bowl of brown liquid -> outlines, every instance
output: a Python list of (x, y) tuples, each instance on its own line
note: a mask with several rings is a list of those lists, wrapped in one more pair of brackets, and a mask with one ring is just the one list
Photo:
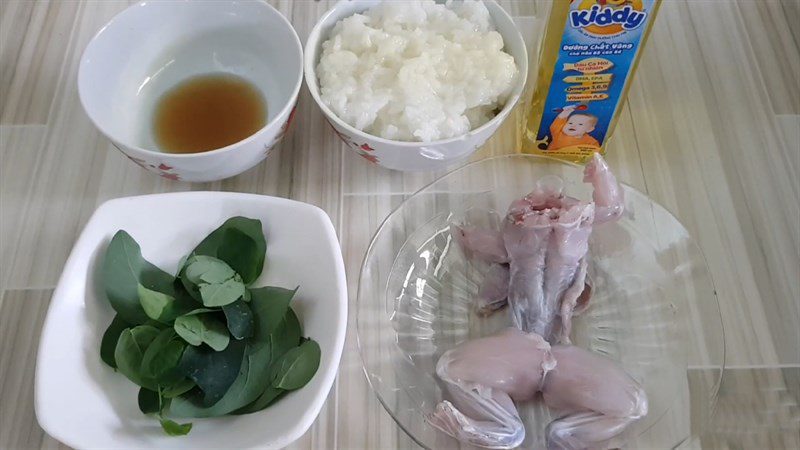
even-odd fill
[(199, 2), (140, 2), (121, 12), (102, 28), (86, 47), (80, 64), (78, 84), (82, 105), (95, 126), (126, 156), (140, 166), (165, 178), (195, 182), (219, 180), (239, 174), (262, 161), (285, 134), (291, 122), (302, 80), (302, 48), (298, 37), (288, 20), (269, 4), (262, 2), (203, 1)]

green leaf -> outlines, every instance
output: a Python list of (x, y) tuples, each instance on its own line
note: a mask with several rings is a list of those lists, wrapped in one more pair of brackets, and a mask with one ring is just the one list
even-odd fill
[(154, 380), (148, 378), (143, 375), (141, 371), (141, 365), (146, 349), (157, 336), (159, 332), (156, 328), (146, 325), (141, 325), (136, 327), (126, 329), (121, 333), (114, 352), (115, 359), (119, 372), (138, 385), (153, 390), (157, 390), (157, 386)]
[(271, 356), (272, 360), (269, 374), (267, 376), (270, 381), (275, 377), (275, 373), (277, 369), (275, 362), (290, 350), (295, 348), (300, 344), (301, 332), (301, 328), (297, 317), (290, 307), (284, 316), (275, 332), (271, 336), (269, 343), (271, 350)]
[(224, 306), (233, 303), (244, 295), (245, 287), (240, 278), (236, 276), (224, 282), (216, 284), (204, 284), (200, 285), (200, 292), (203, 304), (208, 307)]
[(254, 336), (259, 340), (264, 340), (259, 336), (264, 336), (274, 333), (280, 324), (289, 308), (289, 304), (298, 289), (290, 290), (278, 287), (269, 287), (250, 289), (252, 297), (250, 304), (251, 310), (259, 319), (254, 332)]
[[(233, 228), (229, 228), (225, 232), (220, 246), (217, 253), (218, 257), (228, 263), (242, 278), (245, 284), (249, 284), (256, 280), (263, 270), (265, 256), (266, 244), (260, 245), (255, 239), (239, 229)], [(263, 240), (263, 234), (259, 232), (262, 242)]]
[[(212, 256), (223, 260), (241, 275), (245, 284), (250, 284), (259, 276), (263, 269), (266, 251), (266, 244), (261, 221), (238, 216), (229, 219), (211, 233), (193, 250), (192, 254)], [(242, 255), (236, 253), (243, 250)], [(233, 233), (227, 232), (234, 229)]]
[(201, 285), (223, 283), (229, 279), (233, 278), (237, 274), (225, 262), (214, 257), (205, 255), (196, 255), (192, 254), (185, 262), (179, 271), (179, 279), (181, 284), (191, 297), (200, 302), (203, 301), (200, 289)]
[(139, 283), (138, 290), (139, 300), (147, 316), (152, 319), (164, 323), (169, 323), (179, 316), (192, 310), (196, 305), (184, 295), (179, 295), (178, 298), (157, 291), (151, 290), (140, 284)]
[(123, 330), (131, 326), (127, 323), (117, 314), (113, 319), (111, 323), (106, 330), (103, 335), (101, 343), (100, 354), (101, 358), (105, 363), (113, 368), (117, 367), (114, 354), (119, 337)]
[(278, 388), (269, 385), (264, 392), (255, 400), (249, 404), (231, 413), (234, 414), (248, 414), (262, 410), (269, 406), (282, 397), (288, 391)]
[(149, 320), (139, 301), (138, 289), (139, 283), (152, 290), (174, 296), (173, 285), (174, 277), (146, 261), (142, 256), (140, 247), (132, 237), (121, 229), (113, 237), (106, 250), (102, 268), (102, 279), (106, 294), (111, 305), (123, 320), (131, 324), (142, 324)]
[(241, 339), (252, 336), (254, 325), (253, 314), (248, 304), (241, 300), (237, 300), (236, 302), (226, 305), (222, 309), (226, 318), (228, 328), (232, 336), (236, 339)]
[(289, 308), (286, 313), (274, 335), (273, 343), (274, 347), (279, 349), (273, 351), (275, 360), (289, 350), (301, 344), (301, 337), (302, 331), (301, 326), (297, 317), (293, 310)]
[(138, 405), (141, 412), (145, 414), (156, 413), (160, 412), (160, 403), (159, 396), (158, 392), (147, 389), (143, 387), (139, 389), (138, 398)]
[(164, 386), (162, 389), (162, 397), (169, 399), (176, 397), (185, 393), (189, 391), (197, 385), (190, 379), (186, 378), (182, 378), (182, 379), (170, 385)]
[[(252, 337), (249, 341), (236, 379), (221, 399), (211, 406), (204, 406), (197, 395), (175, 398), (170, 407), (170, 413), (179, 417), (214, 417), (230, 413), (254, 401), (263, 393), (270, 383), (270, 367), (277, 359), (279, 355), (274, 355), (273, 351), (285, 352), (298, 345), (299, 340), (300, 326), (292, 310), (287, 310), (285, 319), (279, 321), (274, 334), (261, 333)], [(255, 328), (262, 330), (269, 328), (267, 316), (256, 312), (269, 310), (261, 305), (272, 300), (271, 296), (254, 296), (250, 305), (253, 310)]]
[(195, 284), (208, 283), (221, 283), (233, 277), (236, 273), (228, 264), (221, 260), (214, 257), (203, 255), (194, 255), (187, 260), (184, 273), (188, 280)]
[(191, 431), (192, 427), (192, 423), (179, 424), (171, 420), (162, 418), (160, 421), (162, 428), (168, 435), (173, 436), (182, 436), (187, 434)]
[(216, 402), (210, 405), (203, 404), (197, 393), (193, 396), (175, 398), (170, 407), (170, 414), (177, 417), (214, 417), (227, 414), (247, 404), (257, 397), (270, 382), (266, 376), (270, 360), (269, 346), (262, 346), (258, 348), (248, 345), (236, 378), (224, 395)]
[[(187, 377), (193, 380), (204, 394), (200, 397), (191, 395), (194, 390), (187, 393), (192, 399), (202, 406), (209, 406), (219, 401), (231, 386), (237, 377), (244, 358), (245, 345), (244, 341), (233, 341), (223, 350), (218, 352), (206, 347), (191, 347), (186, 348), (179, 364), (179, 371)], [(185, 397), (181, 396), (173, 399), (171, 409)]]
[(154, 379), (160, 384), (174, 383), (183, 378), (177, 370), (177, 366), (185, 349), (186, 344), (176, 333), (173, 329), (167, 328), (160, 331), (158, 335), (148, 347), (143, 356), (141, 367), (141, 371), (143, 376)]
[(204, 343), (208, 344), (211, 348), (217, 351), (221, 351), (228, 346), (230, 339), (227, 327), (220, 321), (216, 319), (213, 312), (198, 311), (194, 311), (185, 315), (176, 318), (173, 326), (176, 333), (188, 343), (193, 346), (198, 346)]
[(276, 368), (275, 377), (272, 382), (272, 386), (287, 390), (291, 390), (298, 389), (306, 384), (313, 376), (316, 372), (319, 366), (321, 353), (319, 345), (314, 340), (310, 340), (289, 351), (276, 362)]

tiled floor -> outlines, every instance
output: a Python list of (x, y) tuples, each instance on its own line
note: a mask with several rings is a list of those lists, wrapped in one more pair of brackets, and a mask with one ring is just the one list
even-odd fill
[[(701, 245), (716, 286), (726, 336), (726, 369), (714, 415), (705, 409), (718, 377), (711, 367), (693, 367), (687, 374), (689, 397), (683, 413), (691, 413), (690, 436), (682, 448), (800, 448), (800, 139), (800, 3), (796, 0), (665, 0), (607, 156), (620, 178), (672, 211)], [(295, 128), (266, 162), (238, 177), (206, 185), (171, 182), (149, 175), (120, 156), (93, 127), (82, 111), (76, 89), (77, 66), (82, 50), (92, 35), (129, 1), (55, 1), (7, 0), (0, 2), (0, 353), (0, 448), (48, 448), (60, 445), (42, 433), (34, 418), (32, 398), (34, 363), (40, 329), (50, 295), (76, 236), (98, 204), (110, 198), (147, 193), (206, 189), (250, 192), (294, 198), (321, 206), (332, 218), (342, 243), (352, 303), (362, 257), (377, 226), (404, 198), (440, 175), (395, 173), (369, 165), (341, 145), (306, 92), (302, 91)], [(369, 390), (355, 346), (355, 327), (350, 327), (339, 377), (318, 420), (294, 448), (407, 448), (415, 445), (392, 421)], [(302, 40), (332, 1), (274, 0), (273, 4), (292, 20)], [(472, 159), (513, 152), (515, 140), (513, 119)], [(542, 13), (547, 1), (500, 1), (517, 18)]]

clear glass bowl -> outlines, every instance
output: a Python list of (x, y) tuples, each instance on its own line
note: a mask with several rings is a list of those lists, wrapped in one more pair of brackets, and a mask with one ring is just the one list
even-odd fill
[[(476, 315), (472, 306), (487, 267), (467, 260), (450, 236), (449, 225), (455, 222), (497, 227), (511, 201), (528, 193), (543, 175), (557, 175), (563, 179), (566, 193), (574, 197), (591, 200), (591, 186), (582, 182), (582, 167), (547, 158), (527, 155), (508, 155), (475, 162), (450, 173), (414, 194), (389, 215), (376, 232), (364, 260), (359, 280), (357, 322), (358, 343), (368, 381), (386, 410), (409, 436), (425, 448), (463, 448), (467, 447), (427, 424), (425, 417), (443, 397), (434, 369), (438, 356), (462, 341), (486, 335), (510, 325), (507, 309), (486, 318)], [(673, 448), (703, 426), (713, 412), (724, 363), (724, 337), (716, 294), (702, 253), (684, 227), (669, 212), (629, 186), (625, 186), (626, 213), (619, 221), (596, 226), (590, 239), (590, 273), (594, 289), (589, 309), (574, 320), (573, 343), (614, 359), (645, 386), (649, 401), (649, 414), (629, 431), (631, 448)], [(528, 430), (523, 448), (544, 448), (544, 428), (554, 418), (540, 400), (517, 405)]]

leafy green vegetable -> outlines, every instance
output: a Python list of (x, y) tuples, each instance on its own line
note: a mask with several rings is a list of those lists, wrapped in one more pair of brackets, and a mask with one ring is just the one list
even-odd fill
[(154, 391), (144, 388), (140, 388), (138, 395), (138, 405), (141, 412), (145, 414), (156, 413), (160, 412), (161, 406), (158, 392)]
[[(246, 344), (242, 341), (233, 341), (223, 350), (218, 352), (204, 346), (196, 347), (190, 346), (186, 348), (179, 364), (179, 371), (196, 383), (199, 389), (203, 392), (202, 396), (193, 396), (193, 399), (203, 406), (209, 406), (219, 401), (228, 390), (236, 379), (243, 360)], [(182, 397), (178, 397), (173, 401), (177, 401)], [(191, 394), (194, 390), (186, 394)]]
[(211, 284), (204, 284), (200, 285), (200, 294), (204, 306), (211, 307), (224, 306), (232, 303), (239, 299), (244, 295), (245, 287), (238, 275), (221, 283)]
[(190, 300), (180, 295), (176, 298), (170, 295), (151, 290), (140, 284), (138, 286), (138, 294), (140, 302), (145, 313), (150, 319), (164, 323), (169, 323), (179, 316), (191, 311), (196, 305)]
[(207, 417), (255, 412), (272, 404), (288, 392), (306, 384), (318, 369), (321, 352), (317, 343), (302, 337), (302, 328), (296, 315), (289, 305), (296, 291), (277, 287), (246, 288), (262, 274), (267, 245), (260, 221), (241, 217), (232, 217), (211, 233), (188, 255), (180, 261), (177, 279), (144, 260), (137, 243), (125, 231), (119, 231), (108, 246), (102, 268), (102, 278), (109, 301), (117, 314), (104, 333), (101, 345), (101, 359), (140, 386), (138, 404), (144, 414), (155, 414), (166, 434), (174, 436), (186, 435), (192, 428), (192, 423), (179, 424), (167, 418), (165, 411), (176, 417)]
[(203, 402), (197, 392), (187, 397), (176, 397), (170, 406), (170, 414), (177, 417), (213, 417), (226, 414), (252, 401), (260, 394), (269, 383), (267, 375), (271, 359), (269, 355), (270, 346), (262, 346), (258, 348), (248, 345), (246, 351), (235, 380), (220, 399), (214, 403)]
[(221, 260), (214, 257), (203, 255), (196, 255), (189, 258), (186, 262), (184, 274), (188, 280), (195, 284), (208, 283), (221, 283), (233, 277), (236, 273), (228, 264)]
[(153, 390), (157, 390), (157, 386), (154, 380), (144, 376), (141, 371), (141, 365), (146, 349), (159, 333), (156, 328), (146, 325), (141, 325), (136, 327), (126, 329), (121, 333), (115, 349), (114, 355), (118, 370), (129, 379), (138, 385)]
[(174, 278), (170, 275), (148, 262), (142, 257), (140, 247), (126, 231), (119, 230), (113, 237), (107, 248), (102, 268), (103, 275), (102, 279), (109, 302), (122, 319), (131, 324), (137, 325), (145, 323), (148, 319), (139, 301), (138, 289), (139, 283), (151, 290), (174, 296), (173, 287)]
[(272, 287), (268, 286), (260, 288), (250, 289), (252, 298), (250, 304), (251, 310), (259, 317), (263, 317), (264, 319), (260, 326), (256, 326), (254, 333), (254, 337), (258, 340), (261, 335), (274, 333), (289, 308), (289, 304), (298, 289), (290, 290), (278, 287)]
[(166, 328), (160, 331), (157, 337), (153, 340), (144, 353), (141, 365), (141, 372), (143, 376), (156, 380), (160, 385), (164, 385), (177, 382), (184, 377), (177, 371), (177, 367), (186, 346), (186, 342), (182, 341), (173, 329)]
[[(271, 372), (275, 371), (275, 362), (290, 350), (298, 346), (301, 333), (299, 322), (293, 310), (289, 308), (284, 317), (279, 323), (278, 327), (272, 335), (269, 343), (271, 348)], [(274, 377), (268, 374), (270, 382)]]
[[(185, 398), (175, 398), (170, 407), (170, 413), (179, 417), (212, 417), (227, 414), (252, 402), (268, 387), (270, 380), (268, 376), (271, 364), (276, 360), (279, 355), (273, 355), (273, 340), (288, 334), (293, 342), (284, 344), (286, 348), (281, 347), (279, 351), (286, 351), (293, 346), (297, 346), (299, 338), (299, 324), (293, 326), (297, 318), (290, 309), (286, 315), (293, 317), (286, 321), (281, 321), (274, 335), (262, 333), (251, 339), (247, 346), (243, 360), (238, 372), (236, 379), (221, 399), (212, 405), (202, 404), (197, 396)], [(268, 327), (269, 317), (256, 311), (266, 311), (262, 304), (273, 299), (268, 296), (254, 296), (251, 305), (254, 310), (254, 316), (255, 327), (262, 330)], [(294, 330), (286, 333), (287, 321)]]
[(247, 414), (259, 411), (264, 409), (279, 399), (288, 391), (278, 388), (269, 385), (262, 394), (255, 400), (251, 403), (233, 412), (233, 414)]
[(176, 333), (188, 343), (193, 346), (198, 346), (204, 343), (208, 344), (211, 348), (217, 351), (221, 351), (227, 347), (230, 339), (226, 326), (220, 321), (216, 319), (213, 312), (208, 312), (204, 310), (197, 310), (174, 319), (174, 329)]
[(116, 315), (104, 333), (101, 343), (100, 355), (102, 360), (108, 365), (116, 369), (117, 366), (114, 355), (115, 350), (119, 337), (123, 330), (131, 326), (118, 315)]
[(253, 313), (247, 303), (243, 300), (237, 300), (236, 302), (223, 306), (222, 309), (225, 315), (228, 328), (232, 336), (236, 339), (243, 339), (252, 336), (254, 327)]
[(244, 232), (236, 228), (230, 228), (226, 230), (223, 236), (221, 245), (218, 249), (217, 254), (219, 258), (227, 262), (242, 278), (245, 283), (249, 284), (256, 280), (261, 273), (264, 263), (265, 257), (266, 243), (257, 242), (258, 236), (263, 242), (263, 235), (261, 232), (259, 222), (258, 227), (259, 229), (255, 236), (251, 236)]
[[(264, 265), (266, 250), (266, 242), (260, 220), (236, 216), (229, 219), (211, 233), (191, 252), (196, 255), (204, 255), (216, 257), (224, 261), (240, 274), (245, 284), (250, 284), (261, 274)], [(243, 255), (235, 254), (239, 251), (243, 251)], [(232, 233), (227, 232), (234, 229)]]
[(320, 361), (321, 354), (319, 345), (314, 340), (307, 340), (299, 346), (289, 351), (284, 355), (276, 363), (275, 377), (272, 382), (272, 386), (287, 390), (291, 390), (298, 389), (306, 384), (313, 376), (317, 371)]
[(162, 389), (162, 397), (169, 399), (176, 397), (189, 391), (197, 385), (191, 379), (187, 378), (182, 378), (181, 380), (171, 385), (165, 386)]
[(191, 431), (192, 427), (192, 423), (179, 424), (171, 420), (162, 418), (160, 421), (163, 430), (170, 436), (182, 436), (187, 434)]

